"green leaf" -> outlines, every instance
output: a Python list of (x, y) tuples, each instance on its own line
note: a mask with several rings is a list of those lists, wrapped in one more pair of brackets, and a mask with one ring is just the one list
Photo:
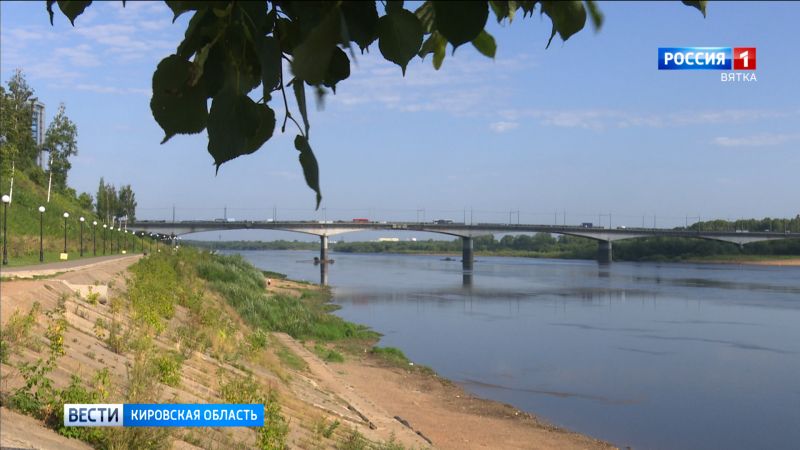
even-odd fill
[(423, 3), (414, 13), (420, 21), (423, 28), (424, 34), (429, 34), (434, 31), (435, 19), (435, 13), (434, 6), (432, 1), (428, 0)]
[[(83, 13), (86, 8), (93, 2), (90, 1), (59, 0), (56, 2), (63, 14), (69, 19), (71, 24), (74, 26), (76, 18)], [(52, 23), (52, 16), (51, 3), (48, 9), (51, 13), (51, 25)]]
[(51, 26), (54, 25), (54, 13), (52, 7), (54, 3), (55, 5), (55, 0), (47, 0), (46, 4), (46, 8), (49, 15)]
[(202, 87), (190, 84), (193, 77), (193, 64), (176, 55), (171, 55), (160, 62), (153, 76), (152, 88), (153, 92), (150, 104), (151, 110), (155, 119), (165, 133), (164, 143), (176, 134), (189, 134), (198, 133), (206, 127), (208, 116), (206, 100)]
[(207, 97), (215, 97), (217, 93), (223, 86), (230, 85), (235, 88), (241, 93), (248, 93), (262, 82), (261, 68), (257, 51), (246, 37), (242, 35), (241, 27), (228, 27), (226, 33), (214, 43), (210, 50), (204, 66), (202, 81), (206, 91)]
[(523, 18), (527, 17), (528, 15), (532, 16), (537, 2), (536, 0), (525, 0), (518, 2), (520, 7), (523, 11)]
[(386, 3), (385, 8), (385, 12), (388, 14), (392, 13), (397, 12), (403, 9), (404, 4), (404, 0), (387, 0)]
[(268, 94), (280, 86), (282, 75), (282, 57), (278, 42), (274, 37), (268, 36), (259, 38), (258, 43), (258, 53), (261, 72), (261, 80), (263, 87), (265, 100), (270, 95)]
[(510, 9), (509, 2), (504, 0), (499, 1), (493, 0), (489, 1), (489, 5), (495, 15), (497, 22), (500, 23), (506, 18), (513, 19), (514, 10)]
[(292, 65), (292, 70), (295, 76), (313, 85), (320, 84), (324, 81), (334, 49), (339, 41), (341, 17), (339, 8), (333, 8), (310, 32), (303, 41), (294, 50)]
[(213, 14), (206, 9), (204, 9), (195, 13), (192, 17), (187, 27), (184, 39), (178, 47), (176, 53), (181, 56), (187, 59), (193, 54), (212, 42), (221, 29), (220, 23)]
[(325, 78), (324, 85), (331, 88), (336, 93), (336, 84), (340, 81), (347, 79), (350, 75), (350, 61), (344, 51), (337, 47), (334, 50)]
[(341, 5), (341, 10), (345, 25), (350, 39), (358, 45), (362, 52), (372, 43), (377, 39), (378, 15), (375, 2), (369, 1), (344, 1)]
[(268, 3), (263, 1), (237, 1), (235, 5), (239, 10), (240, 14), (244, 17), (243, 23), (253, 29), (253, 33), (255, 37), (263, 36), (272, 32), (274, 24), (274, 14), (267, 14)]
[(253, 103), (254, 106), (251, 106), (251, 113), (257, 115), (258, 126), (254, 131), (253, 135), (249, 137), (245, 149), (245, 153), (253, 153), (262, 147), (264, 143), (272, 137), (276, 123), (275, 113), (268, 105), (261, 103)]
[(224, 163), (242, 155), (252, 153), (262, 146), (272, 135), (275, 124), (274, 112), (266, 105), (256, 103), (248, 96), (239, 92), (230, 85), (226, 85), (213, 100), (208, 119), (208, 133), (209, 139), (208, 150), (214, 159), (217, 170)]
[(427, 54), (434, 53), (433, 61), (433, 65), (436, 70), (439, 70), (445, 57), (447, 41), (438, 31), (434, 31), (423, 44), (419, 54), (420, 57), (424, 58)]
[(454, 49), (463, 44), (471, 41), (477, 37), (484, 28), (488, 17), (488, 6), (486, 1), (434, 1), (436, 27), (441, 34), (453, 45)]
[(565, 42), (568, 38), (579, 31), (584, 27), (586, 20), (586, 12), (582, 2), (578, 0), (572, 0), (568, 1), (542, 1), (542, 12), (550, 17), (553, 27), (551, 35), (546, 47), (549, 47), (550, 43), (557, 32)]
[(423, 37), (422, 25), (415, 14), (403, 9), (392, 13), (387, 14), (380, 18), (378, 24), (379, 48), (384, 58), (400, 66), (404, 75), (407, 64), (420, 49)]
[(703, 0), (696, 1), (684, 0), (682, 2), (682, 3), (688, 6), (689, 6), (693, 7), (697, 9), (702, 13), (705, 18), (706, 16), (706, 7), (707, 1)]
[(587, 8), (589, 11), (593, 26), (596, 31), (599, 31), (602, 26), (604, 19), (604, 17), (597, 4), (598, 3), (592, 0), (587, 0), (586, 2)]
[(318, 209), (322, 198), (319, 183), (319, 170), (317, 161), (309, 144), (307, 139), (301, 135), (297, 135), (294, 142), (295, 148), (300, 152), (299, 159), (307, 185), (316, 192), (316, 208)]
[(209, 8), (225, 8), (229, 2), (223, 1), (206, 1), (198, 0), (192, 1), (170, 0), (165, 0), (165, 2), (172, 11), (174, 15), (173, 22), (174, 23), (180, 15), (188, 11), (196, 10), (197, 11)]
[(495, 57), (497, 47), (495, 40), (492, 35), (484, 30), (482, 30), (480, 34), (472, 42), (473, 46), (482, 54), (488, 57), (493, 58)]
[(306, 98), (305, 91), (305, 85), (302, 79), (295, 78), (292, 82), (292, 85), (298, 107), (304, 123), (305, 132), (305, 136), (308, 137), (310, 127), (308, 119)]

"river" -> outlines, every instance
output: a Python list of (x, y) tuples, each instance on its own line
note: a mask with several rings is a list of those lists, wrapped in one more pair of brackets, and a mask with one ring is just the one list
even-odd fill
[[(341, 317), (384, 333), (380, 345), (400, 348), (415, 362), (429, 366), (479, 396), (509, 403), (558, 425), (614, 443), (639, 449), (795, 449), (800, 445), (800, 268), (693, 264), (615, 263), (605, 266), (589, 261), (478, 257), (471, 284), (465, 284), (459, 261), (444, 261), (438, 256), (334, 254), (328, 277)], [(240, 253), (258, 267), (288, 274), (291, 278), (319, 282), (320, 272), (311, 262), (316, 253), (308, 251), (244, 251)]]

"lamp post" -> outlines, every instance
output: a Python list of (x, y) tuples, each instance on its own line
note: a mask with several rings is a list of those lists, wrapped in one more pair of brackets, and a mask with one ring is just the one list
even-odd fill
[(96, 256), (96, 230), (97, 222), (96, 220), (92, 222), (93, 226), (93, 256)]
[(107, 230), (107, 224), (103, 224), (103, 255), (106, 255), (106, 248)]
[(39, 259), (40, 263), (43, 262), (44, 257), (43, 256), (43, 215), (45, 211), (45, 207), (44, 206), (40, 206), (39, 205), (38, 210), (40, 213), (40, 246)]
[(149, 238), (149, 252), (152, 253), (152, 249), (153, 235), (154, 234), (150, 233)]
[(3, 209), (3, 248), (2, 265), (8, 265), (7, 246), (7, 207), (11, 200), (10, 195), (2, 195)]
[(83, 216), (79, 217), (80, 227), (80, 253), (79, 251), (80, 257), (83, 257), (83, 227), (85, 219)]
[(117, 252), (120, 253), (121, 253), (120, 239), (122, 232), (118, 224), (117, 231), (118, 231), (117, 236)]
[(124, 239), (124, 252), (127, 253), (128, 247), (128, 231), (126, 228), (124, 231), (125, 234)]
[(63, 215), (64, 221), (64, 246), (63, 253), (67, 254), (67, 218), (69, 217), (69, 213), (64, 211)]
[(159, 243), (161, 238), (159, 234), (156, 234), (156, 247), (157, 253), (160, 252), (159, 247)]

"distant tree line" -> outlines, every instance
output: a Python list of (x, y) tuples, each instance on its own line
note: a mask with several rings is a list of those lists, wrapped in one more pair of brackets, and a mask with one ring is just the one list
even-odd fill
[(104, 179), (101, 176), (94, 206), (97, 216), (107, 223), (111, 223), (113, 219), (135, 222), (136, 206), (135, 194), (132, 189), (130, 184), (121, 186), (118, 191), (114, 184), (106, 184)]
[(291, 241), (284, 240), (270, 241), (210, 241), (188, 240), (183, 240), (183, 245), (189, 245), (201, 248), (223, 250), (318, 250), (319, 244), (315, 242), (299, 241), (295, 240)]

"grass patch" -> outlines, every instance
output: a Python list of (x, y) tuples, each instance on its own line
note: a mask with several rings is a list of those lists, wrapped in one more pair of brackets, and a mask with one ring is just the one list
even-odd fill
[(181, 370), (183, 359), (182, 355), (176, 352), (168, 352), (168, 353), (156, 356), (153, 360), (153, 363), (156, 367), (158, 380), (163, 383), (169, 386), (176, 387), (180, 385), (181, 377)]
[(234, 377), (228, 380), (220, 379), (220, 390), (221, 396), (227, 403), (234, 403), (251, 404), (256, 403), (264, 404), (264, 426), (257, 428), (258, 435), (256, 444), (258, 449), (287, 449), (288, 423), (282, 412), (277, 393), (271, 389), (266, 394), (252, 376), (245, 377)]
[(10, 355), (18, 350), (19, 346), (24, 345), (28, 345), (32, 340), (30, 333), (37, 320), (41, 310), (41, 306), (39, 302), (34, 302), (29, 312), (25, 314), (21, 314), (18, 310), (14, 312), (7, 322), (6, 326), (0, 329), (0, 362), (7, 363)]
[(345, 360), (343, 355), (335, 350), (327, 347), (318, 343), (316, 343), (313, 348), (314, 353), (323, 360), (327, 362), (336, 362), (341, 363)]
[[(379, 347), (375, 346), (370, 350), (370, 354), (377, 358), (388, 365), (408, 370), (413, 370), (420, 373), (438, 377), (433, 369), (424, 365), (414, 364), (400, 349), (392, 347)], [(441, 379), (444, 383), (447, 380)]]
[(295, 370), (302, 371), (306, 370), (308, 367), (306, 362), (301, 358), (294, 353), (287, 347), (281, 344), (278, 344), (277, 352), (276, 353), (281, 362), (285, 365)]
[(381, 360), (391, 365), (407, 368), (412, 363), (400, 349), (393, 347), (379, 347), (375, 346), (370, 351), (371, 354)]
[(198, 253), (197, 262), (198, 275), (209, 282), (210, 286), (227, 300), (247, 323), (257, 329), (285, 332), (296, 339), (322, 341), (333, 341), (345, 339), (376, 339), (379, 335), (367, 327), (348, 322), (336, 316), (329, 314), (330, 291), (318, 288), (303, 289), (299, 298), (279, 293), (268, 293), (265, 289), (264, 274), (250, 264), (239, 255), (213, 255), (206, 253)]
[(275, 271), (262, 270), (261, 273), (262, 273), (264, 277), (268, 278), (279, 279), (286, 279), (287, 275), (282, 273), (274, 272)]

